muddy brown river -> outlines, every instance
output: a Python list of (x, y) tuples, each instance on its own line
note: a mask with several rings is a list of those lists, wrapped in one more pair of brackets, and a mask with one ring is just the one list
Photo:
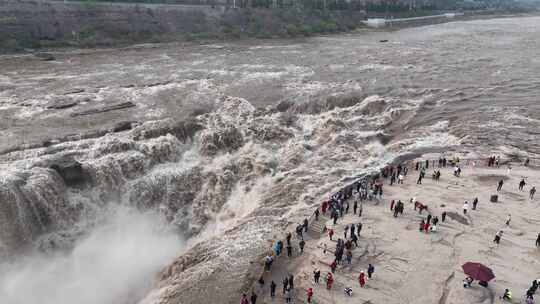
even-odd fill
[(448, 123), (448, 130), (459, 138), (468, 136), (464, 143), (502, 146), (535, 153), (539, 152), (539, 142), (533, 139), (540, 133), (540, 72), (539, 48), (540, 17), (526, 17), (457, 22), (391, 31), (375, 31), (295, 40), (228, 42), (205, 45), (185, 45), (179, 44), (147, 45), (121, 49), (91, 50), (70, 50), (55, 52), (56, 61), (40, 61), (31, 56), (4, 56), (0, 58), (0, 127), (2, 134), (0, 150), (109, 127), (124, 121), (144, 121), (171, 117), (178, 119), (214, 108), (224, 96), (243, 97), (257, 107), (282, 103), (299, 105), (304, 104), (303, 111), (310, 111), (309, 103), (325, 103), (330, 100), (362, 99), (373, 94), (386, 97), (417, 100), (422, 105), (408, 127), (430, 126), (440, 122)]

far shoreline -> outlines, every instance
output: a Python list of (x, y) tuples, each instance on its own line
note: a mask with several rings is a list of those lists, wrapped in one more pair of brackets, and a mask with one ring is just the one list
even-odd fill
[[(392, 32), (407, 28), (413, 28), (440, 24), (444, 23), (505, 18), (516, 18), (540, 16), (540, 10), (531, 13), (504, 11), (481, 10), (481, 11), (460, 11), (446, 12), (461, 14), (451, 18), (438, 18), (406, 21), (395, 24), (390, 24), (380, 27), (372, 27), (365, 24), (368, 19), (378, 18), (376, 14), (372, 17), (367, 14), (366, 19), (362, 20), (354, 29), (344, 30), (331, 30), (319, 29), (323, 32), (302, 33), (278, 35), (260, 36), (247, 33), (241, 35), (221, 33), (176, 33), (159, 36), (151, 35), (146, 39), (130, 41), (117, 39), (109, 40), (105, 43), (99, 42), (95, 44), (83, 45), (71, 40), (54, 40), (47, 42), (51, 44), (33, 48), (25, 48), (14, 50), (9, 50), (0, 45), (0, 57), (14, 55), (27, 55), (47, 53), (62, 53), (76, 50), (83, 51), (134, 49), (162, 45), (169, 45), (180, 44), (184, 47), (221, 43), (237, 43), (242, 44), (256, 42), (281, 41), (299, 40), (322, 37), (331, 37), (337, 35), (347, 35), (380, 32)], [(445, 12), (433, 10), (431, 15), (423, 14), (431, 11), (421, 11), (417, 15), (397, 14), (396, 19), (401, 17), (408, 18), (436, 16), (445, 14)], [(379, 17), (388, 21), (395, 16), (391, 14), (390, 18)], [(46, 58), (41, 60), (49, 60), (53, 57), (47, 56)]]

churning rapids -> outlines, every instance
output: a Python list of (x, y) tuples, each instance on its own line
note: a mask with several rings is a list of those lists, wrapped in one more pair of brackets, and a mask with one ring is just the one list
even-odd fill
[(55, 53), (56, 61), (44, 62), (25, 55), (0, 57), (0, 259), (0, 301), (7, 304), (51, 303), (233, 303), (249, 278), (251, 263), (267, 249), (269, 239), (280, 233), (285, 226), (311, 213), (311, 206), (347, 181), (404, 154), (419, 151), (473, 150), (480, 153), (496, 150), (509, 156), (520, 155), (537, 159), (540, 152), (540, 56), (540, 17), (527, 17), (450, 23), (390, 32), (371, 32), (296, 40), (198, 45), (149, 45), (113, 50), (74, 50)]

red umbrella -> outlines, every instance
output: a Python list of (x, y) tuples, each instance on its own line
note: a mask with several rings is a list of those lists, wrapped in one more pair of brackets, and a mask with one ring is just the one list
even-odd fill
[(476, 280), (487, 282), (495, 278), (495, 276), (492, 270), (486, 266), (480, 263), (470, 262), (468, 262), (464, 264), (463, 263), (462, 268), (465, 273), (471, 277)]

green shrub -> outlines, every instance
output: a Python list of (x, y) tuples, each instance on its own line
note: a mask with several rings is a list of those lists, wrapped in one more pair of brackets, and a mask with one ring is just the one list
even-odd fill
[(305, 36), (309, 36), (315, 33), (315, 29), (313, 27), (306, 25), (302, 25), (300, 29), (301, 33)]
[(321, 32), (336, 32), (338, 29), (338, 27), (336, 23), (331, 21), (329, 22), (324, 22), (324, 21), (320, 23), (320, 26)]
[(291, 36), (298, 36), (302, 34), (302, 29), (297, 27), (296, 25), (291, 24), (286, 27), (287, 34)]

